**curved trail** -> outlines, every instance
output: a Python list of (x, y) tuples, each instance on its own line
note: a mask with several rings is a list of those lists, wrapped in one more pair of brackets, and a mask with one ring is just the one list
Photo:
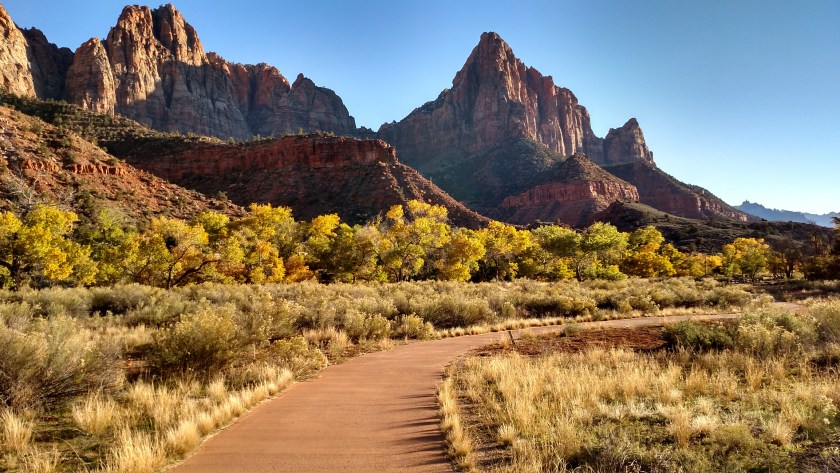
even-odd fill
[[(454, 358), (507, 336), (502, 332), (408, 344), (386, 351), (368, 354), (322, 370), (316, 379), (295, 384), (275, 399), (259, 406), (204, 443), (195, 454), (171, 470), (178, 473), (249, 472), (453, 472), (446, 457), (444, 440), (438, 428), (438, 411), (436, 392), (443, 370)], [(641, 318), (580, 323), (581, 328), (614, 328), (656, 325), (687, 320), (704, 320), (734, 318), (740, 314), (724, 314)], [(528, 328), (534, 334), (561, 330), (562, 326)]]

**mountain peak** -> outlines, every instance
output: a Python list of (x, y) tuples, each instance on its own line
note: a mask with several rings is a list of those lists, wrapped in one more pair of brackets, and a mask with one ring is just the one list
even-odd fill
[(609, 165), (630, 163), (631, 162), (644, 162), (648, 164), (653, 164), (653, 154), (647, 146), (642, 130), (636, 118), (630, 118), (622, 127), (615, 129), (610, 129), (604, 140), (603, 148), (604, 158), (604, 164)]

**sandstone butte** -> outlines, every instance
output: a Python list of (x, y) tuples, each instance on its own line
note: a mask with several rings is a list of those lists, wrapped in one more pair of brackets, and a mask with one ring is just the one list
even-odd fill
[[(721, 217), (747, 220), (747, 215), (727, 205), (707, 191), (680, 183), (657, 168), (637, 120), (631, 117), (623, 126), (609, 130), (605, 139), (596, 136), (591, 127), (589, 114), (570, 90), (555, 85), (553, 79), (522, 63), (504, 40), (495, 33), (485, 33), (453, 80), (452, 87), (443, 91), (437, 99), (418, 108), (401, 121), (383, 124), (378, 135), (397, 146), (402, 161), (434, 179), (445, 190), (460, 199), (458, 186), (486, 186), (486, 182), (471, 182), (448, 180), (446, 175), (459, 167), (481, 169), (475, 175), (489, 182), (505, 182), (510, 179), (507, 167), (498, 165), (524, 159), (518, 148), (510, 148), (511, 141), (524, 138), (540, 144), (556, 155), (559, 162), (562, 157), (582, 153), (618, 178), (610, 180), (601, 175), (584, 178), (554, 169), (563, 165), (555, 162), (531, 169), (532, 179), (523, 179), (522, 187), (481, 209), (494, 217), (522, 223), (538, 218), (544, 220), (558, 219), (570, 224), (579, 224), (593, 211), (603, 210), (614, 201), (636, 201), (686, 217)], [(488, 202), (472, 202), (466, 194), (464, 202), (476, 208)], [(554, 182), (547, 182), (546, 174), (558, 176)]]

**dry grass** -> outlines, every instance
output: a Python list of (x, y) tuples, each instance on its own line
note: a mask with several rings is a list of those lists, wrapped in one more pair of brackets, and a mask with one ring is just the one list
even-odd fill
[(106, 473), (153, 473), (159, 470), (165, 463), (165, 453), (159, 442), (151, 435), (128, 430), (124, 430), (118, 433), (115, 446), (110, 450), (105, 468)]
[(687, 352), (641, 354), (620, 349), (594, 348), (577, 353), (559, 353), (527, 358), (515, 353), (467, 358), (442, 385), (440, 397), (444, 428), (465, 430), (464, 419), (447, 420), (446, 413), (452, 411), (458, 399), (470, 406), (470, 429), (493, 433), (490, 442), (507, 450), (508, 464), (488, 466), (507, 472), (538, 471), (632, 471), (636, 468), (660, 471), (726, 471), (768, 468), (772, 471), (796, 471), (792, 453), (840, 432), (838, 405), (840, 374), (837, 369), (817, 370), (804, 359), (781, 356), (761, 357), (736, 351), (692, 354)]
[(46, 451), (42, 451), (36, 447), (31, 448), (23, 455), (21, 463), (21, 471), (28, 473), (52, 473), (59, 470), (63, 457), (57, 449), (53, 448)]
[(440, 427), (447, 441), (449, 455), (454, 464), (462, 471), (475, 471), (475, 465), (473, 454), (473, 442), (462, 425), (453, 384), (452, 378), (448, 378), (439, 386), (438, 396), (441, 420)]
[(80, 402), (74, 405), (71, 412), (72, 417), (77, 426), (82, 430), (87, 433), (94, 436), (101, 436), (114, 426), (120, 414), (118, 406), (114, 400), (98, 392), (87, 396)]
[(10, 410), (4, 410), (0, 415), (0, 423), (2, 423), (3, 444), (3, 450), (16, 453), (20, 455), (24, 454), (29, 447), (32, 441), (33, 431), (33, 423), (16, 414)]

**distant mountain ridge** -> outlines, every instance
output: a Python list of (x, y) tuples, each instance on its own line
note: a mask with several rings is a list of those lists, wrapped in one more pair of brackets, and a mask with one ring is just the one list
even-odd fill
[(754, 203), (746, 200), (740, 205), (734, 207), (751, 215), (770, 221), (787, 222), (811, 223), (825, 227), (834, 227), (833, 218), (840, 218), (840, 212), (832, 212), (824, 214), (815, 214), (803, 212), (774, 209), (768, 208), (758, 203)]

